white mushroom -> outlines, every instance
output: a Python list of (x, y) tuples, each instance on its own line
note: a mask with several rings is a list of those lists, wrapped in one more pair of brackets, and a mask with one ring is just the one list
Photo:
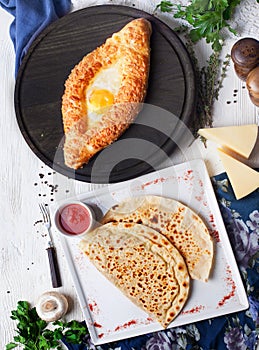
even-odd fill
[(49, 291), (51, 292), (46, 292), (41, 295), (38, 300), (36, 304), (36, 310), (39, 317), (47, 322), (50, 322), (55, 321), (59, 319), (66, 314), (66, 313), (68, 309), (68, 302), (65, 296), (59, 293), (54, 291)]

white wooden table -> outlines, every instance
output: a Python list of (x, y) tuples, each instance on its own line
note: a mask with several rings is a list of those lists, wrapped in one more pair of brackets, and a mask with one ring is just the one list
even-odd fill
[[(4, 350), (4, 345), (12, 340), (16, 323), (10, 319), (10, 311), (16, 308), (18, 300), (28, 300), (33, 306), (38, 298), (43, 292), (52, 289), (46, 250), (47, 243), (45, 230), (40, 221), (42, 219), (38, 206), (41, 201), (50, 204), (55, 200), (88, 191), (100, 185), (89, 184), (69, 179), (59, 174), (54, 174), (53, 170), (40, 161), (29, 148), (22, 136), (17, 124), (13, 102), (15, 82), (14, 75), (14, 63), (15, 57), (12, 43), (9, 37), (9, 26), (13, 18), (0, 7), (0, 79), (1, 83), (0, 106), (0, 207), (1, 219), (0, 242), (0, 273), (1, 277), (0, 290), (0, 348)], [(218, 100), (214, 107), (214, 126), (239, 125), (253, 123), (258, 123), (258, 109), (251, 103), (244, 85), (235, 75), (231, 63)], [(255, 0), (244, 0), (235, 15), (233, 25), (239, 32), (241, 37), (250, 36), (259, 39), (259, 19), (258, 6)], [(67, 317), (71, 319), (83, 320), (73, 284), (62, 251), (57, 235), (54, 238), (61, 270), (63, 286), (57, 290), (69, 297), (70, 305), (70, 310)], [(210, 176), (224, 171), (216, 153), (216, 145), (208, 142), (207, 150), (198, 139), (192, 145), (186, 158), (200, 156), (206, 161)], [(97, 4), (121, 4), (141, 9), (152, 13), (158, 1), (152, 0), (140, 1), (99, 1), (73, 0), (73, 10)], [(157, 16), (173, 28), (176, 24), (171, 14), (160, 14)], [(221, 57), (229, 52), (233, 44), (238, 38), (232, 36), (228, 38)], [(200, 43), (200, 59), (204, 61), (208, 57), (209, 49), (206, 44)], [(248, 163), (252, 166), (259, 166), (258, 152), (254, 152), (254, 156)]]

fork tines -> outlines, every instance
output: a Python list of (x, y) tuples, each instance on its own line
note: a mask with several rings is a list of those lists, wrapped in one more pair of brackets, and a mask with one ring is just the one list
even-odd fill
[(44, 222), (49, 222), (50, 220), (49, 212), (47, 207), (46, 204), (41, 203), (40, 202), (39, 207), (42, 213)]

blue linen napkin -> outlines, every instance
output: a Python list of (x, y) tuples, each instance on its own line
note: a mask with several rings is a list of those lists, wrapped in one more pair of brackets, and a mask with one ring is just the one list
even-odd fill
[(63, 341), (69, 350), (179, 350), (255, 350), (258, 339), (259, 317), (259, 247), (258, 243), (259, 237), (259, 190), (240, 200), (236, 200), (231, 186), (225, 172), (212, 178), (215, 191), (222, 215), (231, 243), (248, 296), (249, 304), (248, 310), (194, 323), (188, 325), (165, 330), (140, 336), (103, 345), (97, 347), (93, 345), (89, 336), (86, 337), (85, 344), (78, 345), (68, 344), (65, 340)]
[(17, 76), (18, 70), (23, 58), (27, 52), (29, 47), (38, 34), (51, 23), (60, 17), (61, 17), (70, 11), (71, 5), (71, 0), (0, 0), (0, 6), (15, 17), (10, 27), (10, 35), (14, 45), (16, 55), (15, 70), (15, 76)]

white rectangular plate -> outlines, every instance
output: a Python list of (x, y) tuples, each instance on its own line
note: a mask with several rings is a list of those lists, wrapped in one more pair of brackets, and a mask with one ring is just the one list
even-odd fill
[[(89, 204), (99, 210), (99, 218), (108, 211), (110, 207), (129, 197), (144, 195), (157, 195), (175, 199), (190, 207), (203, 219), (214, 239), (215, 247), (215, 255), (214, 264), (210, 278), (208, 282), (193, 281), (188, 301), (180, 314), (171, 324), (169, 328), (239, 311), (248, 308), (248, 301), (219, 209), (209, 176), (202, 160), (196, 160), (157, 171), (123, 183), (112, 184), (98, 190), (77, 196), (77, 199)], [(94, 344), (101, 344), (151, 332), (161, 330), (161, 326), (142, 310), (136, 306), (105, 278), (88, 260), (86, 256), (79, 251), (78, 246), (79, 239), (61, 237), (61, 241), (68, 264), (91, 337)], [(52, 212), (59, 205), (70, 201), (67, 199), (61, 203), (57, 203), (51, 208)]]

